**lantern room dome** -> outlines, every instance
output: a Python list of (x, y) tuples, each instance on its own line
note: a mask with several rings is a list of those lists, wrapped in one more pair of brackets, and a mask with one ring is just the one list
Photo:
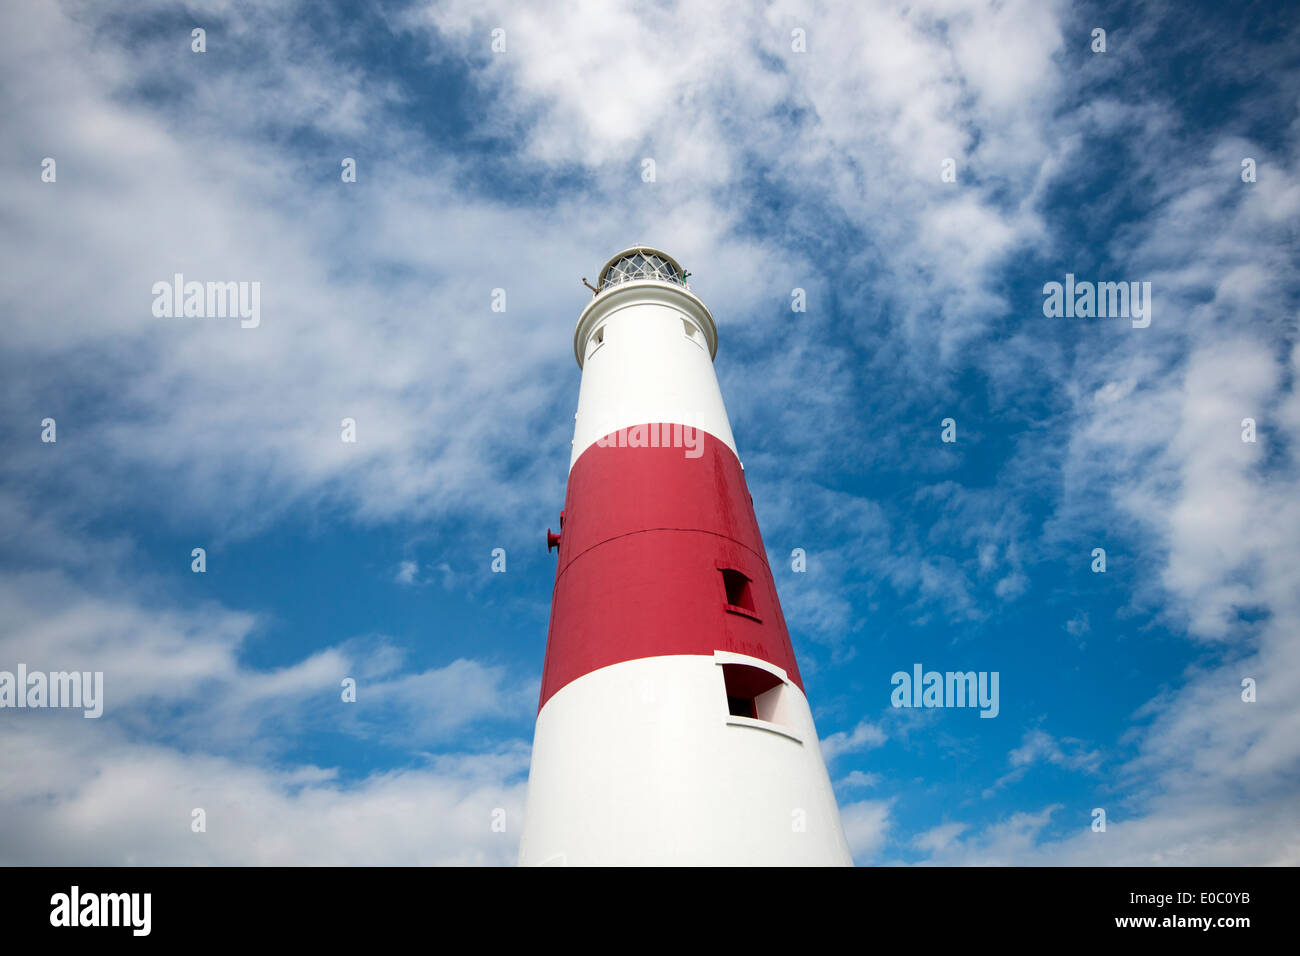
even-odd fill
[(678, 262), (666, 253), (651, 247), (635, 246), (624, 250), (609, 259), (601, 270), (597, 284), (597, 294), (612, 286), (626, 282), (643, 280), (664, 281), (687, 287), (686, 274)]

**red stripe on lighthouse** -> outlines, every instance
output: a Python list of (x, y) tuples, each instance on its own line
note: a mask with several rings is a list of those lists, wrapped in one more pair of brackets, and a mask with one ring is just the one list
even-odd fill
[(730, 447), (701, 430), (695, 447), (605, 447), (595, 443), (578, 458), (570, 472), (539, 709), (563, 686), (596, 669), (629, 660), (677, 654), (710, 655), (717, 649), (759, 658), (781, 667), (803, 689), (742, 469)]

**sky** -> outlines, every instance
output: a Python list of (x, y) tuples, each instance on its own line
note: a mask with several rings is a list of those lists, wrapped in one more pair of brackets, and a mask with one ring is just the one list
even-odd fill
[[(14, 0), (0, 14), (0, 670), (104, 672), (103, 717), (68, 709), (0, 709), (0, 862), (8, 864), (514, 864), (517, 853), (556, 557), (544, 545), (562, 506), (579, 380), (571, 334), (599, 264), (629, 244), (653, 244), (680, 260), (719, 324), (717, 371), (854, 858), (859, 865), (1300, 864), (1300, 249), (1300, 16), (1287, 4), (980, 2), (598, 3), (48, 2)], [(174, 277), (260, 283), (259, 320), (156, 315), (154, 286)], [(922, 669), (999, 674), (999, 709), (893, 707), (892, 674)], [(1045, 285), (1077, 281), (1149, 283), (1151, 320), (1047, 315)]]

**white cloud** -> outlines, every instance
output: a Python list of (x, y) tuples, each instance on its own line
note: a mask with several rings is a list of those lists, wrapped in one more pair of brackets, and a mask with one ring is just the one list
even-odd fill
[(933, 853), (940, 852), (947, 847), (969, 827), (964, 823), (947, 823), (935, 827), (917, 836), (913, 841), (914, 845), (920, 849)]
[(1084, 749), (1083, 742), (1072, 738), (1058, 739), (1038, 729), (1026, 731), (1021, 746), (1010, 752), (1008, 759), (1012, 767), (1020, 767), (1043, 761), (1068, 769), (1095, 772), (1101, 760), (1101, 754), (1097, 751)]
[(821, 740), (821, 747), (825, 760), (829, 762), (841, 755), (860, 752), (880, 746), (888, 739), (883, 730), (877, 725), (864, 720), (859, 723), (851, 733), (841, 732), (834, 733)]
[[(103, 671), (104, 716), (89, 721), (77, 710), (6, 710), (0, 744), (0, 860), (7, 864), (498, 864), (514, 862), (521, 822), (527, 743), (499, 735), (476, 752), (426, 753), (426, 748), (456, 746), (457, 734), (473, 724), (526, 722), (536, 699), (536, 682), (515, 686), (503, 669), (463, 659), (419, 672), (404, 671), (402, 651), (381, 638), (362, 638), (318, 650), (295, 663), (271, 670), (241, 663), (244, 642), (265, 622), (212, 601), (185, 608), (167, 601), (158, 582), (103, 559), (124, 553), (118, 542), (100, 549), (94, 538), (81, 537), (78, 557), (96, 571), (73, 578), (61, 570), (0, 571), (0, 661), (34, 671)], [(415, 764), (344, 781), (336, 769), (293, 760), (295, 747), (323, 730), (405, 749)], [(357, 702), (344, 703), (339, 682), (346, 675), (358, 681)], [(194, 807), (207, 812), (207, 833), (189, 829)], [(491, 830), (496, 809), (506, 811), (506, 833)], [(68, 530), (47, 524), (54, 542), (68, 540)], [(57, 549), (33, 539), (34, 554), (54, 555)]]
[(1008, 762), (1012, 769), (983, 791), (983, 797), (988, 798), (1004, 787), (1022, 779), (1034, 764), (1045, 763), (1067, 770), (1086, 773), (1096, 773), (1104, 758), (1100, 750), (1089, 750), (1083, 741), (1073, 738), (1056, 738), (1040, 729), (1035, 728), (1025, 732), (1020, 746), (1008, 753)]
[(890, 827), (889, 811), (890, 801), (858, 801), (841, 805), (840, 812), (844, 833), (855, 862), (861, 865), (869, 863), (885, 843)]
[(878, 785), (881, 779), (879, 774), (865, 773), (855, 769), (844, 778), (837, 782), (837, 786), (847, 789), (869, 789)]
[[(524, 797), (520, 775), (527, 765), (527, 748), (518, 747), (463, 760), (457, 765), (394, 770), (344, 784), (329, 771), (309, 766), (269, 767), (234, 758), (199, 754), (124, 739), (109, 723), (84, 720), (70, 731), (45, 714), (30, 713), (0, 736), (0, 763), (11, 769), (0, 792), (0, 862), (9, 865), (446, 865), (513, 864), (517, 851)], [(206, 832), (191, 831), (196, 807), (206, 814)], [(506, 832), (493, 832), (493, 811), (505, 810)]]
[[(1204, 645), (1207, 655), (1135, 715), (1135, 755), (1118, 767), (1106, 833), (1092, 833), (1089, 807), (1013, 816), (934, 856), (936, 862), (1113, 864), (1294, 865), (1300, 858), (1300, 831), (1293, 811), (1295, 771), (1300, 762), (1300, 699), (1273, 690), (1252, 704), (1241, 700), (1241, 679), (1248, 676), (1277, 689), (1300, 681), (1300, 508), (1294, 491), (1300, 471), (1300, 400), (1293, 287), (1298, 275), (1278, 209), (1295, 211), (1300, 179), (1292, 148), (1286, 161), (1226, 137), (1197, 148), (1192, 163), (1166, 115), (1115, 109), (1109, 122), (1131, 125), (1161, 195), (1154, 214), (1116, 234), (1111, 255), (1129, 273), (1152, 280), (1158, 309), (1148, 332), (1105, 337), (1078, 364), (1075, 415), (1062, 475), (1065, 495), (1054, 519), (1058, 530), (1098, 525), (1136, 551), (1126, 566), (1136, 602), (1158, 611), (1167, 626)], [(1072, 754), (1047, 735), (1035, 732), (1011, 756), (1016, 768), (999, 785), (1038, 760), (1089, 769), (1095, 754), (1085, 750)], [(1258, 191), (1237, 177), (1241, 155), (1263, 155), (1270, 186)], [(1262, 424), (1256, 444), (1243, 442), (1241, 420), (1249, 416)], [(1060, 817), (1068, 835), (1047, 835), (1047, 822)]]

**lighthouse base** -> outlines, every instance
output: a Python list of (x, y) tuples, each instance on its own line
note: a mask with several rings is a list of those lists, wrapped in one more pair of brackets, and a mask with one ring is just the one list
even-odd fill
[(565, 685), (546, 702), (536, 721), (520, 865), (633, 865), (790, 866), (852, 864), (809, 706), (801, 690), (779, 668), (759, 659), (720, 651), (712, 655), (675, 655), (626, 661), (598, 669)]

